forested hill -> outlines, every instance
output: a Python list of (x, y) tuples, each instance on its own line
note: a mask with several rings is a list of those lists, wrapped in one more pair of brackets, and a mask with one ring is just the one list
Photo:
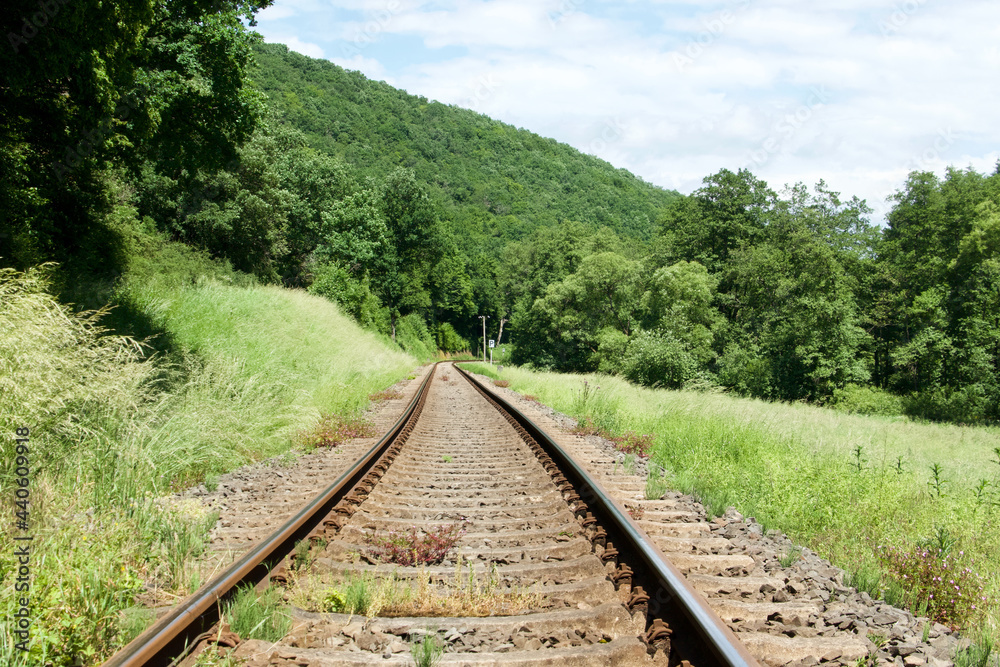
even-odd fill
[(607, 226), (620, 235), (649, 240), (655, 233), (657, 219), (678, 194), (646, 183), (631, 173), (551, 139), (493, 120), (479, 113), (415, 96), (326, 61), (300, 55), (279, 44), (257, 44), (258, 67), (252, 78), (268, 96), (279, 117), (305, 134), (312, 148), (338, 156), (364, 174), (379, 178), (399, 166), (410, 168), (444, 208), (445, 216), (461, 229), (463, 221), (477, 220), (485, 212), (501, 219), (504, 237), (522, 237), (538, 226), (571, 220), (595, 226)]

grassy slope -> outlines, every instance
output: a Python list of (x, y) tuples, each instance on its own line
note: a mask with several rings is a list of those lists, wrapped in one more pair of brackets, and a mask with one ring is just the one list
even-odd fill
[[(31, 400), (12, 391), (0, 394), (0, 424), (6, 434), (22, 423), (32, 425), (32, 584), (34, 665), (50, 659), (57, 665), (98, 663), (150, 620), (121, 615), (146, 583), (180, 594), (200, 584), (183, 563), (202, 548), (204, 527), (160, 509), (154, 499), (170, 489), (291, 449), (295, 432), (316, 422), (322, 412), (356, 414), (368, 404), (368, 395), (405, 377), (419, 362), (372, 333), (363, 331), (329, 301), (300, 292), (256, 285), (190, 249), (139, 235), (131, 269), (118, 288), (118, 324), (159, 332), (158, 346), (168, 351), (143, 361), (130, 354), (131, 344), (99, 336), (92, 326), (76, 320), (39, 286), (7, 273), (0, 282), (13, 307), (0, 309), (0, 346), (0, 376), (21, 377)], [(0, 605), (5, 615), (14, 605), (12, 530), (5, 525), (0, 537)], [(7, 624), (0, 633), (0, 664), (16, 664), (23, 656), (12, 651)], [(11, 497), (13, 480), (5, 473), (0, 479), (0, 492)], [(5, 471), (13, 456), (5, 438), (1, 454)]]
[(371, 333), (362, 330), (351, 318), (340, 313), (332, 303), (306, 293), (269, 286), (234, 287), (214, 283), (172, 292), (167, 296), (149, 296), (158, 318), (179, 346), (196, 357), (199, 365), (184, 395), (184, 406), (169, 423), (169, 441), (184, 443), (185, 459), (197, 458), (196, 471), (230, 469), (235, 462), (274, 455), (287, 448), (290, 434), (316, 420), (321, 412), (355, 414), (368, 405), (368, 395), (397, 381), (416, 365), (416, 361)]
[[(503, 375), (517, 391), (536, 396), (543, 402), (574, 417), (589, 416), (612, 433), (628, 430), (655, 434), (655, 459), (671, 471), (675, 486), (698, 493), (711, 505), (734, 504), (742, 513), (755, 516), (769, 528), (778, 528), (855, 572), (876, 566), (872, 548), (877, 544), (911, 545), (945, 527), (984, 578), (994, 603), (985, 618), (985, 628), (996, 636), (997, 599), (1000, 594), (1000, 538), (994, 527), (1000, 516), (1000, 507), (976, 506), (973, 487), (983, 477), (1000, 482), (1000, 467), (994, 461), (993, 448), (1000, 446), (1000, 429), (960, 427), (844, 414), (804, 404), (778, 404), (724, 395), (639, 388), (617, 378), (530, 372), (519, 368), (504, 368)], [(933, 497), (928, 486), (931, 463), (941, 464), (948, 482), (944, 498)], [(861, 446), (864, 462), (860, 472), (852, 465), (856, 446)], [(496, 376), (496, 370), (480, 363), (475, 370)], [(896, 471), (897, 456), (903, 456), (903, 473)]]

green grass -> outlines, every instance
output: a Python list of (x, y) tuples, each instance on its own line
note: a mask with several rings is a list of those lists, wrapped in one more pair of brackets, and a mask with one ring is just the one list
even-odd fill
[[(914, 422), (906, 419), (856, 415), (802, 404), (771, 403), (710, 392), (654, 390), (633, 386), (617, 378), (532, 372), (507, 366), (502, 373), (516, 391), (537, 396), (542, 402), (575, 417), (590, 417), (598, 427), (620, 434), (626, 430), (655, 434), (653, 458), (670, 472), (672, 487), (699, 495), (714, 515), (731, 503), (743, 514), (756, 517), (767, 529), (777, 528), (854, 573), (862, 587), (906, 601), (906, 596), (887, 580), (886, 564), (877, 558), (879, 544), (915, 549), (931, 545), (943, 528), (955, 541), (951, 551), (983, 577), (989, 600), (966, 625), (996, 638), (1000, 581), (1000, 504), (1000, 468), (993, 448), (1000, 447), (1000, 429)], [(496, 378), (495, 370), (479, 363), (465, 367)], [(986, 500), (977, 499), (976, 487), (986, 478)], [(931, 469), (939, 465), (937, 482)]]
[(428, 631), (419, 642), (413, 643), (411, 647), (411, 654), (417, 667), (431, 667), (439, 662), (442, 655), (445, 649), (443, 642), (439, 639), (436, 633)]
[(252, 587), (245, 587), (237, 591), (232, 598), (225, 604), (223, 614), (231, 629), (243, 639), (258, 639), (270, 642), (277, 642), (286, 635), (291, 628), (292, 618), (282, 604), (282, 589), (271, 587), (259, 593)]
[(657, 500), (661, 498), (669, 488), (665, 473), (655, 468), (650, 468), (647, 478), (644, 495), (647, 500)]
[[(32, 640), (30, 656), (15, 652), (8, 624), (0, 627), (0, 664), (97, 665), (142, 629), (148, 618), (128, 611), (146, 585), (179, 596), (203, 583), (190, 561), (204, 549), (207, 532), (216, 519), (190, 507), (174, 512), (156, 498), (202, 480), (214, 487), (221, 474), (246, 463), (289, 453), (296, 433), (317, 423), (325, 413), (355, 417), (370, 403), (367, 397), (410, 374), (417, 361), (380, 337), (364, 331), (328, 301), (302, 292), (257, 285), (187, 248), (152, 241), (117, 287), (114, 319), (103, 313), (75, 313), (51, 296), (47, 271), (0, 274), (0, 496), (12, 498), (15, 485), (13, 435), (18, 426), (31, 428)], [(8, 522), (0, 532), (0, 613), (7, 614), (15, 607), (13, 525)], [(102, 329), (106, 321), (121, 329), (159, 334), (148, 346)]]

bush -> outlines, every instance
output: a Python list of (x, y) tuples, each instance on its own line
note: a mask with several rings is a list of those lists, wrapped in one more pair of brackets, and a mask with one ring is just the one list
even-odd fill
[(631, 381), (648, 386), (656, 386), (679, 389), (687, 381), (698, 375), (698, 363), (685, 347), (683, 343), (669, 334), (651, 331), (639, 331), (629, 342), (621, 365), (623, 374)]
[(434, 356), (436, 349), (435, 341), (422, 317), (414, 312), (398, 319), (396, 327), (396, 340), (402, 349), (418, 359), (427, 360)]
[(907, 416), (934, 421), (974, 424), (983, 422), (988, 415), (989, 401), (985, 391), (980, 385), (972, 385), (955, 390), (949, 387), (937, 387), (902, 398), (903, 411)]
[(590, 359), (592, 365), (596, 366), (598, 372), (610, 374), (623, 374), (623, 362), (629, 342), (628, 336), (617, 329), (611, 328), (604, 328), (598, 335), (598, 350)]
[(460, 336), (458, 334), (450, 323), (441, 323), (436, 328), (436, 342), (438, 349), (447, 352), (455, 352), (468, 350), (470, 346), (468, 341)]
[(388, 313), (377, 296), (371, 291), (368, 277), (366, 276), (359, 280), (354, 277), (343, 267), (334, 263), (320, 264), (315, 268), (313, 282), (308, 289), (309, 292), (325, 298), (338, 304), (363, 327), (383, 333), (389, 333)]
[(772, 382), (773, 376), (770, 361), (754, 346), (746, 348), (736, 344), (730, 344), (717, 362), (717, 372), (719, 384), (745, 396), (754, 396), (764, 398), (772, 398), (775, 392)]
[(872, 387), (853, 385), (848, 385), (844, 388), (834, 390), (831, 406), (840, 411), (865, 415), (898, 416), (903, 415), (903, 401), (901, 397), (884, 390)]

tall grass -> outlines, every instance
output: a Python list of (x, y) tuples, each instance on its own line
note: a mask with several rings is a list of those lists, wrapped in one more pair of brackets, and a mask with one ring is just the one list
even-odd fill
[[(416, 361), (362, 330), (327, 301), (301, 292), (255, 285), (189, 250), (167, 245), (141, 259), (117, 288), (118, 325), (131, 318), (161, 335), (148, 345), (125, 336), (110, 335), (101, 325), (110, 320), (105, 312), (76, 313), (50, 295), (50, 268), (0, 274), (0, 496), (13, 498), (14, 429), (31, 428), (32, 639), (30, 655), (15, 651), (9, 625), (0, 626), (0, 662), (8, 664), (96, 665), (131, 637), (148, 617), (128, 611), (138, 594), (149, 588), (179, 596), (202, 583), (189, 561), (204, 549), (206, 533), (215, 517), (172, 510), (156, 499), (164, 493), (253, 461), (289, 450), (294, 433), (316, 422), (324, 412), (355, 415), (368, 405), (368, 396), (406, 376)], [(16, 606), (13, 513), (7, 513), (0, 534), (0, 611), (6, 616)]]
[(173, 343), (184, 355), (179, 374), (186, 379), (183, 390), (171, 395), (170, 418), (162, 421), (157, 437), (164, 442), (157, 449), (169, 454), (167, 478), (197, 482), (198, 476), (285, 451), (291, 434), (316, 422), (322, 413), (356, 415), (369, 404), (368, 396), (406, 376), (416, 363), (413, 358), (360, 328), (330, 302), (306, 293), (272, 286), (237, 287), (210, 283), (168, 292), (153, 290), (146, 286), (129, 286), (127, 295), (154, 316), (154, 320), (171, 333)]
[[(919, 549), (943, 529), (956, 541), (950, 550), (983, 577), (990, 602), (965, 622), (996, 636), (1000, 579), (1000, 538), (996, 529), (1000, 514), (1000, 468), (993, 448), (1000, 447), (1000, 429), (923, 423), (903, 419), (847, 414), (810, 405), (773, 403), (710, 392), (653, 390), (634, 386), (618, 378), (533, 372), (508, 366), (501, 374), (517, 391), (537, 396), (543, 402), (574, 417), (588, 417), (598, 426), (612, 432), (634, 431), (655, 434), (653, 459), (670, 471), (674, 485), (708, 499), (725, 498), (744, 514), (757, 517), (766, 527), (782, 530), (849, 570), (889, 575), (886, 563), (879, 561), (879, 546)], [(935, 493), (931, 468), (936, 463), (947, 479), (946, 494)], [(479, 363), (469, 368), (497, 378), (496, 369)]]

